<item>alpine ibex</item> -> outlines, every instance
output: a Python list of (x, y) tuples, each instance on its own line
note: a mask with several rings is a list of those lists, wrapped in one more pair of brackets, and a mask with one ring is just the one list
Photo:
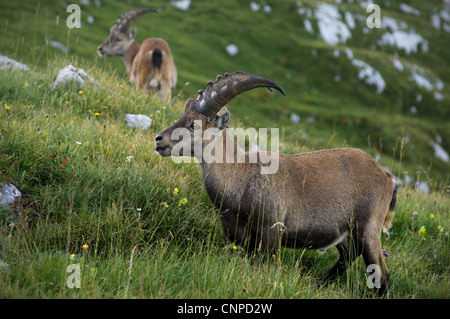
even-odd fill
[[(178, 121), (158, 134), (155, 141), (156, 151), (162, 156), (195, 156), (199, 163), (206, 192), (220, 215), (221, 225), (228, 238), (248, 247), (252, 251), (265, 249), (274, 252), (281, 246), (322, 250), (334, 246), (339, 250), (340, 258), (324, 277), (325, 281), (343, 273), (348, 265), (362, 254), (366, 264), (375, 266), (379, 280), (379, 292), (384, 294), (388, 290), (389, 274), (382, 256), (381, 241), (381, 231), (389, 228), (393, 219), (397, 188), (392, 176), (381, 168), (375, 160), (361, 150), (348, 148), (323, 150), (293, 155), (279, 155), (279, 169), (273, 174), (261, 174), (260, 169), (267, 164), (259, 159), (268, 154), (257, 152), (258, 162), (250, 163), (251, 152), (246, 152), (238, 146), (228, 132), (229, 112), (225, 106), (231, 99), (245, 91), (259, 87), (274, 88), (285, 94), (282, 88), (274, 82), (242, 71), (217, 77), (215, 82), (208, 82), (206, 90), (199, 90), (197, 99), (191, 98), (187, 100), (184, 113)], [(221, 151), (224, 160), (212, 162), (205, 157), (205, 148)], [(176, 129), (190, 132), (180, 142), (173, 138)], [(209, 139), (202, 137), (208, 128), (218, 133)], [(238, 155), (247, 158), (245, 163), (237, 161)], [(181, 150), (177, 154), (174, 149)]]
[(98, 47), (98, 53), (101, 57), (105, 56), (122, 56), (132, 85), (137, 88), (141, 89), (145, 88), (154, 93), (159, 92), (160, 97), (170, 99), (177, 82), (177, 72), (169, 46), (165, 40), (158, 38), (151, 38), (144, 40), (140, 46), (134, 39), (136, 33), (136, 29), (129, 30), (131, 24), (143, 15), (149, 12), (158, 12), (154, 9), (131, 9), (121, 15), (110, 30), (110, 34), (107, 40)]

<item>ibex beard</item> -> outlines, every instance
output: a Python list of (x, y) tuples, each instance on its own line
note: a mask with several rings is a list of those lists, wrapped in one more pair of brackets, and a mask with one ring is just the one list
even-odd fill
[[(335, 246), (339, 252), (339, 259), (324, 276), (324, 282), (344, 272), (357, 257), (362, 255), (366, 264), (379, 266), (380, 294), (387, 292), (389, 285), (389, 273), (382, 255), (381, 242), (381, 231), (389, 229), (393, 219), (397, 188), (392, 175), (382, 169), (375, 159), (359, 149), (331, 149), (299, 154), (283, 155), (276, 153), (257, 152), (256, 156), (251, 152), (246, 152), (234, 141), (233, 132), (226, 129), (231, 115), (225, 106), (232, 98), (245, 91), (259, 87), (274, 88), (285, 94), (282, 88), (275, 82), (241, 71), (217, 77), (215, 82), (208, 82), (206, 90), (199, 90), (197, 99), (190, 98), (180, 119), (157, 135), (155, 141), (156, 151), (162, 156), (188, 156), (197, 158), (201, 171), (205, 189), (219, 215), (222, 228), (229, 239), (247, 247), (251, 253), (263, 250), (274, 253), (282, 246), (293, 248), (324, 249)], [(263, 157), (272, 155), (271, 160), (272, 174), (264, 174), (261, 168), (264, 164)]]

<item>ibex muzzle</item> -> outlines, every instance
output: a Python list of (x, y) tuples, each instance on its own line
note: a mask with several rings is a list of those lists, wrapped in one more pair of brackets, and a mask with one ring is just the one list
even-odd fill
[[(199, 161), (206, 192), (220, 215), (221, 225), (228, 238), (248, 247), (251, 251), (268, 250), (275, 253), (280, 246), (323, 250), (336, 245), (340, 255), (339, 259), (324, 277), (325, 281), (343, 273), (349, 264), (362, 254), (365, 262), (379, 270), (379, 291), (382, 295), (388, 290), (389, 274), (382, 255), (381, 242), (381, 231), (389, 228), (392, 221), (397, 189), (392, 176), (381, 168), (375, 160), (360, 149), (348, 149), (323, 150), (295, 155), (279, 155), (279, 170), (274, 174), (265, 175), (260, 173), (261, 162), (254, 163), (233, 161), (213, 162)], [(216, 82), (208, 82), (206, 90), (199, 90), (197, 99), (192, 98), (187, 101), (184, 113), (178, 121), (157, 135), (155, 142), (157, 152), (162, 156), (179, 155), (201, 157), (203, 152), (198, 152), (194, 147), (200, 147), (202, 151), (213, 144), (218, 150), (228, 144), (234, 146), (223, 150), (224, 156), (236, 157), (242, 154), (248, 158), (251, 154), (236, 146), (226, 130), (231, 113), (224, 107), (232, 98), (245, 91), (259, 87), (274, 88), (284, 94), (283, 89), (274, 82), (242, 71), (217, 77)], [(196, 134), (196, 130), (205, 130), (211, 128), (223, 132), (214, 139), (197, 140), (203, 134)], [(189, 139), (172, 140), (173, 131), (181, 128), (189, 132)], [(173, 154), (172, 150), (180, 143), (185, 144), (183, 150), (183, 154)]]
[(97, 51), (100, 56), (121, 56), (125, 63), (131, 84), (137, 88), (142, 89), (146, 89), (154, 93), (159, 93), (160, 97), (170, 99), (172, 92), (176, 86), (177, 76), (177, 71), (175, 65), (169, 46), (165, 40), (158, 38), (151, 38), (144, 40), (140, 46), (134, 39), (136, 33), (136, 29), (129, 30), (133, 22), (143, 15), (149, 12), (158, 12), (158, 10), (152, 9), (131, 9), (121, 15), (111, 29), (109, 37), (98, 47)]

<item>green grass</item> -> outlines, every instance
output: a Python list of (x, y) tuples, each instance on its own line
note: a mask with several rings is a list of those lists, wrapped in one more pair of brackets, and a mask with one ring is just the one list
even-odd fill
[[(160, 0), (151, 5), (164, 7), (163, 13), (136, 23), (139, 42), (149, 34), (166, 38), (171, 46), (180, 75), (173, 102), (166, 103), (130, 88), (121, 58), (101, 59), (94, 52), (119, 14), (129, 8), (125, 3), (112, 1), (99, 8), (82, 5), (83, 28), (68, 31), (65, 25), (65, 6), (59, 1), (42, 1), (38, 4), (5, 2), (0, 13), (0, 53), (28, 64), (34, 73), (0, 72), (0, 182), (16, 184), (24, 196), (11, 207), (0, 208), (0, 256), (9, 266), (0, 271), (0, 298), (375, 298), (374, 294), (366, 285), (367, 272), (362, 257), (347, 272), (330, 285), (320, 286), (320, 278), (337, 259), (337, 250), (331, 249), (323, 254), (313, 251), (283, 249), (274, 257), (251, 260), (243, 250), (226, 240), (215, 212), (203, 188), (199, 169), (196, 164), (175, 164), (169, 159), (159, 157), (153, 150), (154, 136), (182, 115), (185, 98), (193, 96), (218, 74), (241, 69), (273, 79), (287, 91), (287, 96), (271, 95), (261, 89), (246, 93), (229, 103), (233, 127), (280, 127), (281, 152), (293, 153), (333, 147), (360, 147), (372, 155), (380, 154), (380, 163), (399, 176), (410, 175), (416, 180), (426, 181), (433, 191), (428, 197), (409, 185), (400, 189), (391, 236), (382, 236), (382, 247), (389, 252), (386, 262), (391, 274), (391, 298), (449, 298), (449, 164), (434, 158), (429, 141), (440, 135), (443, 149), (449, 150), (449, 83), (447, 34), (429, 35), (431, 53), (408, 56), (400, 53), (399, 59), (423, 65), (445, 83), (444, 102), (436, 103), (429, 92), (412, 85), (405, 75), (395, 74), (390, 63), (383, 63), (393, 57), (391, 48), (369, 50), (361, 31), (355, 30), (349, 45), (357, 57), (378, 68), (386, 79), (388, 90), (379, 96), (357, 80), (357, 71), (349, 67), (341, 46), (339, 59), (333, 57), (333, 49), (305, 31), (294, 0), (272, 5), (271, 15), (242, 9), (239, 1), (213, 2), (193, 2), (187, 14)], [(82, 68), (101, 85), (86, 87), (81, 90), (63, 89), (52, 92), (49, 88), (59, 70), (69, 64)], [(433, 9), (419, 1), (411, 1), (411, 5), (421, 9), (423, 15), (415, 21), (391, 8), (382, 12), (401, 18), (411, 25), (418, 22), (423, 29), (432, 30), (426, 15)], [(148, 131), (132, 129), (125, 125), (124, 113), (152, 114), (153, 122)], [(68, 289), (66, 266), (76, 263), (81, 266), (81, 289)], [(45, 39), (58, 41), (70, 47), (67, 56), (46, 44)], [(421, 116), (412, 115), (408, 108), (418, 93), (423, 96), (423, 104), (417, 105)], [(241, 51), (236, 57), (229, 57), (223, 49), (228, 43), (236, 43)], [(295, 112), (303, 118), (298, 125), (291, 123), (288, 116)], [(95, 16), (95, 24), (86, 24), (87, 15)], [(337, 83), (332, 80), (338, 72), (345, 80)], [(360, 4), (343, 4), (357, 11)], [(314, 2), (305, 0), (303, 5), (314, 7)], [(305, 119), (314, 115), (313, 124)], [(426, 234), (418, 233), (423, 225)]]
[[(3, 208), (1, 212), (2, 233), (0, 240), (3, 258), (9, 265), (7, 270), (0, 273), (0, 288), (2, 298), (294, 298), (373, 298), (372, 292), (365, 285), (367, 275), (363, 261), (359, 259), (346, 274), (330, 285), (319, 288), (320, 278), (337, 257), (337, 252), (331, 249), (322, 255), (313, 251), (283, 249), (276, 257), (265, 260), (250, 261), (246, 253), (225, 240), (218, 219), (203, 189), (198, 167), (194, 164), (174, 164), (171, 160), (159, 157), (152, 149), (154, 135), (175, 120), (181, 112), (184, 102), (175, 101), (166, 105), (104, 76), (100, 70), (86, 65), (87, 71), (101, 80), (99, 88), (85, 87), (82, 94), (74, 90), (49, 91), (48, 86), (53, 80), (53, 69), (30, 78), (25, 74), (1, 73), (1, 92), (12, 92), (0, 113), (0, 146), (2, 178), (4, 182), (15, 182), (24, 193), (23, 199), (11, 208)], [(391, 296), (395, 298), (448, 298), (448, 239), (449, 201), (445, 189), (428, 197), (410, 188), (400, 190), (392, 236), (383, 238), (383, 247), (391, 255), (386, 261), (393, 278)], [(125, 112), (152, 114), (154, 122), (149, 132), (128, 128), (122, 118)], [(81, 289), (69, 289), (66, 284), (70, 274), (66, 272), (67, 265), (81, 264)], [(427, 228), (424, 236), (418, 233), (421, 226)], [(68, 64), (61, 60), (55, 66)], [(189, 201), (180, 205), (182, 197)], [(88, 250), (81, 249), (86, 243)]]

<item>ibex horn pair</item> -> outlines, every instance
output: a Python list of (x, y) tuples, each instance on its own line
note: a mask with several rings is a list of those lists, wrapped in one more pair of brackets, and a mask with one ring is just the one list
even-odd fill
[(127, 33), (128, 30), (131, 25), (139, 18), (143, 15), (149, 12), (153, 12), (157, 13), (158, 11), (157, 9), (153, 9), (149, 8), (147, 9), (132, 9), (126, 12), (121, 15), (120, 16), (114, 25), (114, 27), (118, 29), (118, 31), (125, 33)]
[(198, 112), (208, 116), (215, 116), (216, 113), (232, 99), (243, 92), (259, 87), (267, 87), (272, 92), (271, 88), (275, 88), (284, 95), (286, 94), (282, 88), (276, 83), (268, 79), (263, 78), (256, 75), (241, 71), (237, 71), (231, 74), (225, 72), (224, 76), (218, 75), (215, 82), (208, 81), (206, 90), (198, 90), (198, 97), (196, 101), (196, 108)]

